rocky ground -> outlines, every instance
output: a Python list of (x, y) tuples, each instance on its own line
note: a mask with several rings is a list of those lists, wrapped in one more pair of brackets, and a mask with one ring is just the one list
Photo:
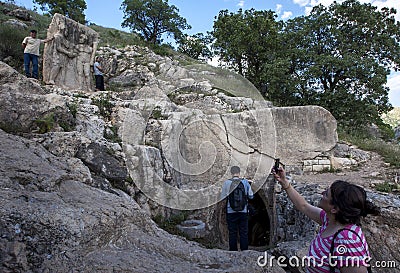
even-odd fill
[(328, 186), (335, 180), (345, 180), (356, 184), (362, 186), (367, 190), (374, 190), (376, 184), (387, 182), (395, 182), (400, 183), (399, 179), (400, 173), (400, 168), (391, 167), (383, 161), (383, 158), (378, 154), (374, 152), (367, 152), (371, 158), (357, 165), (347, 169), (343, 169), (337, 172), (309, 173), (305, 173), (301, 175), (293, 175), (293, 179), (299, 183), (310, 184), (314, 184), (316, 183), (321, 185), (321, 187)]
[[(82, 92), (78, 90), (65, 90), (56, 86), (44, 86), (25, 77), (4, 63), (0, 63), (0, 187), (0, 272), (274, 272), (283, 272), (282, 267), (262, 268), (255, 263), (261, 252), (253, 251), (231, 253), (223, 249), (209, 249), (179, 236), (169, 234), (157, 226), (151, 217), (164, 210), (139, 192), (138, 183), (152, 186), (156, 175), (166, 181), (173, 177), (171, 185), (188, 186), (193, 181), (199, 184), (223, 175), (224, 152), (232, 147), (234, 151), (247, 151), (248, 146), (255, 150), (249, 154), (274, 155), (263, 144), (276, 143), (279, 158), (290, 158), (300, 164), (302, 159), (309, 159), (331, 149), (337, 142), (333, 133), (337, 123), (327, 111), (314, 107), (276, 109), (268, 102), (258, 99), (259, 93), (248, 81), (232, 73), (198, 64), (184, 65), (175, 60), (157, 55), (146, 48), (129, 46), (123, 49), (100, 48), (98, 52), (106, 61), (108, 92)], [(322, 189), (337, 179), (344, 179), (372, 190), (372, 184), (394, 180), (394, 174), (400, 171), (389, 168), (377, 154), (357, 151), (359, 165), (334, 173), (306, 173), (294, 175), (297, 185), (311, 184), (301, 192), (316, 200), (321, 195), (315, 194), (315, 183)], [(209, 179), (203, 174), (197, 179), (189, 179), (167, 164), (168, 148), (175, 147), (168, 142), (176, 133), (173, 126), (181, 123), (197, 125), (187, 128), (179, 146), (188, 156), (199, 154), (186, 143), (199, 144), (204, 139), (214, 143), (222, 155), (215, 161), (219, 165), (209, 173)], [(365, 228), (377, 259), (390, 258), (399, 261), (398, 242), (400, 219), (398, 195), (381, 195), (371, 190), (371, 195), (382, 204), (387, 204), (383, 216)], [(296, 250), (303, 247), (310, 241), (304, 237), (310, 221), (297, 215), (281, 193), (276, 202), (268, 195), (264, 196), (271, 208), (280, 210), (277, 232), (282, 240)], [(228, 132), (240, 132), (238, 128), (250, 128), (247, 141), (237, 141), (226, 133), (219, 135), (213, 130), (215, 123)], [(220, 224), (212, 208), (204, 213), (208, 227)], [(276, 138), (269, 133), (276, 122)], [(249, 110), (255, 111), (257, 119), (248, 115)], [(347, 158), (345, 152), (337, 158)], [(289, 255), (291, 250), (290, 246), (285, 251)], [(128, 174), (129, 167), (135, 171)], [(290, 132), (290, 138), (285, 137)]]

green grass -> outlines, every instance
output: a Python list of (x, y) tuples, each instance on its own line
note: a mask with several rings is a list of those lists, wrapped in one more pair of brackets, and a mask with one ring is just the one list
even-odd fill
[(206, 64), (196, 64), (184, 66), (188, 69), (198, 71), (198, 73), (194, 73), (190, 76), (198, 81), (207, 80), (212, 84), (213, 88), (216, 88), (222, 91), (229, 96), (244, 97), (251, 98), (258, 101), (263, 101), (264, 99), (261, 94), (253, 84), (249, 81), (243, 77), (238, 74), (233, 72), (226, 69), (214, 67), (210, 65)]
[(363, 150), (375, 152), (382, 156), (385, 162), (390, 164), (393, 167), (400, 167), (400, 145), (395, 143), (386, 142), (381, 139), (372, 137), (367, 134), (361, 130), (357, 131), (358, 132), (352, 131), (347, 131), (342, 128), (338, 128), (339, 139), (350, 143), (354, 145)]
[(135, 33), (131, 33), (111, 28), (104, 27), (93, 24), (88, 26), (99, 33), (100, 37), (99, 46), (111, 46), (119, 48), (124, 47), (128, 45), (135, 45), (143, 47), (148, 47), (155, 53), (162, 56), (173, 56), (177, 54), (171, 46), (167, 44), (155, 45), (147, 42), (139, 35)]
[(185, 212), (179, 212), (171, 215), (170, 217), (166, 218), (159, 214), (154, 217), (153, 219), (156, 224), (161, 228), (172, 234), (183, 236), (183, 234), (176, 226), (178, 225), (187, 219), (188, 215), (189, 215), (188, 212), (184, 211)]
[(382, 192), (390, 193), (395, 189), (399, 189), (399, 185), (393, 184), (395, 183), (384, 182), (383, 183), (377, 184), (375, 187), (376, 190)]
[(145, 42), (136, 34), (123, 31), (112, 28), (110, 28), (104, 27), (93, 24), (89, 26), (89, 27), (99, 33), (100, 37), (99, 46), (107, 46), (124, 47), (128, 45), (138, 45), (145, 46)]

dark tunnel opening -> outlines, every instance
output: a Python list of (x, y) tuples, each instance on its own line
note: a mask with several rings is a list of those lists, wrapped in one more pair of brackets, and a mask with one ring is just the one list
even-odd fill
[(248, 207), (249, 211), (248, 232), (249, 246), (258, 247), (266, 246), (270, 245), (270, 234), (271, 230), (270, 219), (267, 209), (262, 199), (258, 193), (256, 193), (253, 199), (249, 201)]

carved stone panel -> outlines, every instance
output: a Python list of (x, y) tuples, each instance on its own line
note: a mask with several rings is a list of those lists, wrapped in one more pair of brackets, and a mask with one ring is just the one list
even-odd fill
[(94, 90), (93, 75), (93, 64), (99, 36), (97, 32), (60, 14), (55, 14), (49, 27), (47, 33), (47, 38), (54, 38), (45, 44), (43, 59), (43, 79), (45, 83), (56, 85), (68, 90), (84, 90), (89, 91)]

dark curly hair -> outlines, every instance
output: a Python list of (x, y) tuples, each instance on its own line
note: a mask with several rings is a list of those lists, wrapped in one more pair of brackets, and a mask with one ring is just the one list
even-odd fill
[(332, 200), (331, 203), (333, 205), (338, 209), (338, 213), (335, 214), (335, 219), (342, 224), (355, 224), (360, 225), (361, 216), (364, 217), (369, 214), (374, 215), (380, 215), (380, 208), (371, 202), (366, 199), (366, 191), (361, 187), (342, 180), (335, 180), (330, 187)]

